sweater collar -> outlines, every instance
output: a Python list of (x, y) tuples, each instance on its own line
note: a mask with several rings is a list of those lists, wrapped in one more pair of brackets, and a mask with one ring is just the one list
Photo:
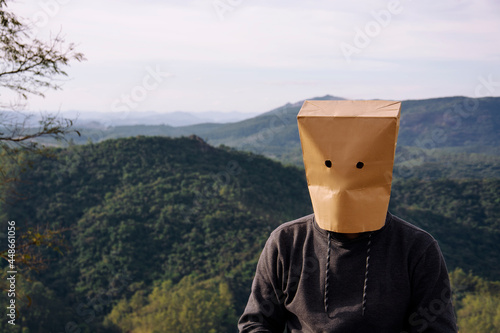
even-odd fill
[(358, 237), (353, 239), (349, 239), (345, 236), (343, 234), (334, 232), (330, 232), (324, 229), (320, 228), (313, 215), (313, 221), (314, 229), (321, 235), (327, 239), (329, 233), (332, 237), (332, 242), (339, 244), (352, 244), (363, 240), (367, 241), (366, 240), (371, 233), (373, 237), (388, 228), (392, 220), (392, 214), (389, 212), (387, 212), (384, 226), (380, 229), (376, 230), (372, 232), (364, 232)]

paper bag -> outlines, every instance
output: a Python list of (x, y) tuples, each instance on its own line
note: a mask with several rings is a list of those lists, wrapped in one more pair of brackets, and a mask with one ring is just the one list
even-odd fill
[(393, 167), (400, 117), (400, 102), (375, 100), (367, 101), (324, 101), (313, 100), (305, 101), (297, 117), (306, 176), (316, 221), (322, 229), (342, 233), (357, 233), (377, 230), (384, 226), (390, 197)]

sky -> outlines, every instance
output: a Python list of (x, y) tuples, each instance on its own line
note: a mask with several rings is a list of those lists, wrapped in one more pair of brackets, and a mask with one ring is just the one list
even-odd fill
[(261, 113), (289, 103), (328, 94), (349, 99), (377, 99), (400, 100), (455, 96), (460, 95), (472, 97), (500, 96), (500, 0), (396, 0), (380, 1), (368, 0), (350, 1), (321, 0), (313, 1), (285, 0), (266, 1), (262, 0), (84, 0), (16, 0), (9, 3), (10, 10), (30, 21), (38, 38), (46, 39), (60, 32), (68, 42), (75, 43), (88, 60), (69, 64), (62, 91), (45, 91), (45, 99), (30, 97), (28, 108), (32, 111), (65, 111), (70, 110), (108, 112), (200, 112), (211, 111)]

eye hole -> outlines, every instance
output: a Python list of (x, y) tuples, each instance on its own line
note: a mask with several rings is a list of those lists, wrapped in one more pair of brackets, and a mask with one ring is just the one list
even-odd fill
[(326, 160), (325, 162), (325, 166), (329, 168), (333, 167), (332, 166), (332, 164), (331, 160)]
[(364, 167), (364, 163), (363, 162), (359, 162), (356, 164), (356, 168), (361, 169)]

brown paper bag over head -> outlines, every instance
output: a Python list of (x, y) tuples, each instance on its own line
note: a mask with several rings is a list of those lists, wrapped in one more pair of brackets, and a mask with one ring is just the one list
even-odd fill
[(392, 174), (400, 117), (400, 102), (375, 100), (371, 101), (326, 101), (313, 100), (305, 101), (297, 117), (306, 175), (316, 221), (322, 229), (342, 233), (357, 233), (378, 230), (384, 226), (390, 198)]

